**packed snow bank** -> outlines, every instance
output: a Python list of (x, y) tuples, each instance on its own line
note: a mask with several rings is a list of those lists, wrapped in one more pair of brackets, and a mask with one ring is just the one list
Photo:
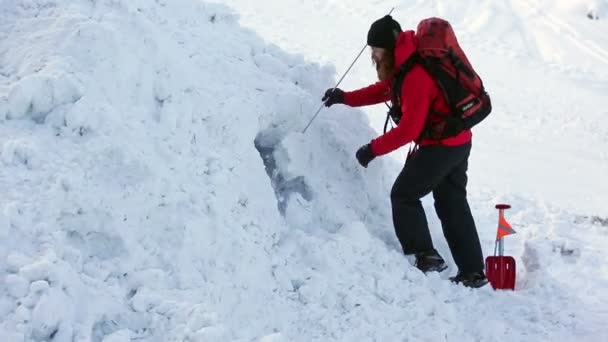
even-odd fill
[[(343, 199), (352, 187), (367, 188), (351, 154), (356, 146), (344, 142), (356, 135), (370, 135), (362, 114), (340, 114), (319, 119), (305, 137), (298, 133), (305, 125), (323, 87), (332, 81), (334, 69), (306, 63), (301, 56), (287, 55), (236, 24), (234, 15), (227, 7), (190, 1), (155, 2), (135, 1), (2, 1), (0, 124), (2, 211), (0, 261), (0, 310), (2, 314), (1, 340), (108, 341), (132, 339), (157, 340), (232, 340), (291, 334), (289, 328), (298, 311), (288, 295), (307, 282), (305, 269), (288, 265), (289, 252), (298, 263), (311, 244), (360, 221), (379, 215), (368, 212), (375, 200)], [(266, 141), (275, 161), (274, 173), (297, 188), (280, 187), (267, 175), (263, 159), (256, 149), (256, 141)], [(291, 162), (298, 154), (306, 155), (306, 168)], [(373, 234), (385, 234), (386, 227), (374, 227)], [(309, 255), (321, 261), (325, 256)]]
[[(496, 340), (602, 338), (605, 300), (599, 295), (608, 273), (598, 265), (603, 278), (581, 274), (580, 267), (603, 257), (604, 227), (583, 219), (572, 223), (568, 214), (531, 201), (525, 209), (514, 210), (512, 224), (523, 233), (511, 246), (521, 265), (520, 293), (495, 293), (487, 287), (476, 292), (453, 285), (437, 275), (423, 276), (402, 257), (392, 232), (387, 193), (399, 166), (388, 158), (374, 161), (368, 170), (359, 168), (352, 154), (374, 135), (362, 112), (337, 107), (320, 115), (304, 136), (300, 133), (318, 106), (320, 93), (334, 81), (335, 68), (306, 62), (302, 56), (288, 54), (238, 25), (234, 12), (224, 6), (190, 1), (2, 1), (1, 5), (0, 56), (0, 192), (0, 341), (243, 341)], [(495, 214), (486, 203), (504, 199), (492, 189), (470, 195), (481, 227), (494, 227)], [(579, 240), (562, 237), (573, 227), (584, 234)], [(484, 247), (491, 246), (492, 229), (482, 232)], [(562, 278), (571, 273), (581, 277), (573, 284)], [(445, 254), (448, 248), (435, 235), (438, 247)], [(429, 217), (435, 234), (439, 231), (436, 218)], [(547, 224), (550, 232), (533, 228)], [(557, 243), (546, 243), (552, 233)]]

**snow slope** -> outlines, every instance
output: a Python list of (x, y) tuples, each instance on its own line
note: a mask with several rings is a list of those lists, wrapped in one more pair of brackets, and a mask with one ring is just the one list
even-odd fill
[[(401, 255), (392, 231), (388, 192), (402, 161), (384, 157), (363, 170), (355, 163), (354, 150), (374, 136), (385, 111), (376, 106), (362, 111), (337, 106), (323, 112), (304, 135), (301, 131), (320, 104), (319, 97), (361, 47), (369, 22), (383, 13), (381, 1), (280, 1), (261, 4), (235, 0), (220, 5), (190, 0), (121, 1), (0, 0), (0, 210), (0, 341), (433, 341), (490, 341), (605, 340), (608, 314), (606, 251), (608, 184), (601, 179), (608, 171), (605, 91), (608, 87), (608, 71), (604, 59), (606, 19), (580, 21), (561, 5), (547, 6), (544, 1), (459, 2), (460, 6), (477, 9), (477, 21), (460, 13), (451, 1), (400, 2), (395, 13), (406, 27), (426, 15), (443, 15), (454, 21), (462, 40), (493, 94), (496, 112), (477, 130), (471, 165), (470, 198), (486, 253), (491, 253), (495, 222), (494, 202), (507, 201), (515, 206), (507, 215), (519, 234), (509, 238), (506, 249), (516, 257), (519, 268), (518, 292), (497, 294), (488, 287), (475, 291), (449, 284), (447, 274), (423, 276)], [(556, 39), (555, 32), (530, 19), (538, 17), (568, 33), (571, 45), (577, 36), (593, 32), (581, 59), (565, 53), (559, 58), (541, 43)], [(344, 82), (345, 88), (367, 84), (373, 76), (367, 61), (361, 60)], [(438, 250), (449, 256), (429, 199), (425, 201)], [(499, 38), (495, 35), (505, 32), (521, 45)]]

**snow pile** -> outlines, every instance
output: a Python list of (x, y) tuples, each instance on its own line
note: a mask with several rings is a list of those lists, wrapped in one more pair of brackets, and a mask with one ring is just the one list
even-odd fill
[[(320, 94), (334, 82), (335, 68), (307, 62), (302, 55), (289, 54), (239, 25), (234, 11), (222, 5), (189, 0), (162, 1), (0, 0), (0, 193), (0, 341), (260, 341), (526, 340), (579, 339), (603, 341), (606, 299), (601, 297), (608, 273), (600, 261), (605, 258), (606, 228), (601, 218), (578, 216), (518, 193), (518, 184), (507, 194), (486, 177), (471, 190), (471, 203), (480, 227), (484, 248), (491, 248), (496, 216), (488, 204), (503, 200), (521, 203), (509, 218), (520, 233), (506, 247), (514, 253), (522, 270), (516, 293), (495, 293), (489, 287), (475, 291), (452, 285), (445, 279), (449, 274), (422, 276), (401, 254), (392, 230), (388, 192), (400, 164), (389, 158), (377, 160), (365, 171), (355, 163), (354, 150), (375, 135), (363, 112), (337, 106), (321, 114), (305, 134), (300, 133), (320, 103)], [(585, 121), (572, 123), (571, 129), (588, 129), (591, 134), (581, 142), (586, 146), (602, 139), (603, 130)], [(447, 247), (439, 235), (437, 218), (429, 216), (437, 247), (447, 257)], [(291, 27), (279, 20), (275, 24), (285, 32), (294, 29), (309, 34), (302, 24)], [(480, 148), (480, 159), (485, 163), (496, 146)], [(504, 114), (488, 125), (505, 126)], [(579, 265), (590, 265), (598, 274), (581, 271)], [(500, 133), (513, 144), (521, 136)], [(597, 95), (591, 89), (583, 95), (595, 101)], [(567, 92), (558, 81), (555, 86), (562, 94)], [(498, 92), (513, 91), (506, 84)], [(514, 120), (528, 120), (528, 112)], [(479, 63), (485, 68), (496, 60)]]
[[(363, 189), (367, 186), (351, 155), (354, 147), (335, 131), (348, 131), (361, 135), (371, 131), (362, 119), (343, 124), (347, 114), (319, 119), (305, 137), (299, 133), (318, 104), (318, 97), (335, 70), (304, 62), (301, 56), (287, 55), (236, 24), (234, 14), (226, 7), (189, 1), (149, 3), (144, 1), (37, 1), (2, 2), (3, 29), (0, 144), (3, 170), (0, 180), (2, 217), (0, 258), (2, 341), (30, 339), (120, 341), (132, 338), (163, 340), (227, 340), (268, 336), (287, 331), (293, 316), (280, 320), (293, 301), (284, 296), (307, 282), (299, 267), (288, 265), (290, 253), (300, 263), (300, 249), (313, 251), (309, 247), (325, 237), (374, 214), (367, 213), (371, 201), (342, 200), (354, 184)], [(290, 163), (291, 153), (301, 153), (307, 166)], [(270, 150), (273, 163), (265, 165), (260, 152)], [(341, 202), (347, 209), (323, 205)]]

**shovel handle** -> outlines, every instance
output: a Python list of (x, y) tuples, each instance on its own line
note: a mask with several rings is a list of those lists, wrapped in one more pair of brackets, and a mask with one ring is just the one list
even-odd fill
[[(499, 227), (500, 225), (500, 220), (503, 219), (504, 215), (504, 210), (509, 209), (512, 207), (508, 204), (498, 204), (494, 207), (499, 210)], [(496, 254), (496, 249), (498, 249), (498, 256), (503, 256), (504, 254), (504, 242), (503, 238), (501, 238), (496, 241), (495, 250), (495, 256)]]

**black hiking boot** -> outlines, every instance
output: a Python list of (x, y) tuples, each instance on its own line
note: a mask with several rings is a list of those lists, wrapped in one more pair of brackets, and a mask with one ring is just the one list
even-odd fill
[(461, 284), (466, 287), (473, 288), (479, 288), (487, 284), (488, 280), (483, 272), (479, 272), (465, 273), (459, 272), (456, 276), (450, 278), (451, 281), (458, 284)]
[(444, 260), (438, 253), (435, 249), (427, 252), (416, 253), (416, 261), (415, 266), (424, 273), (433, 272), (440, 272), (444, 270), (448, 267)]

